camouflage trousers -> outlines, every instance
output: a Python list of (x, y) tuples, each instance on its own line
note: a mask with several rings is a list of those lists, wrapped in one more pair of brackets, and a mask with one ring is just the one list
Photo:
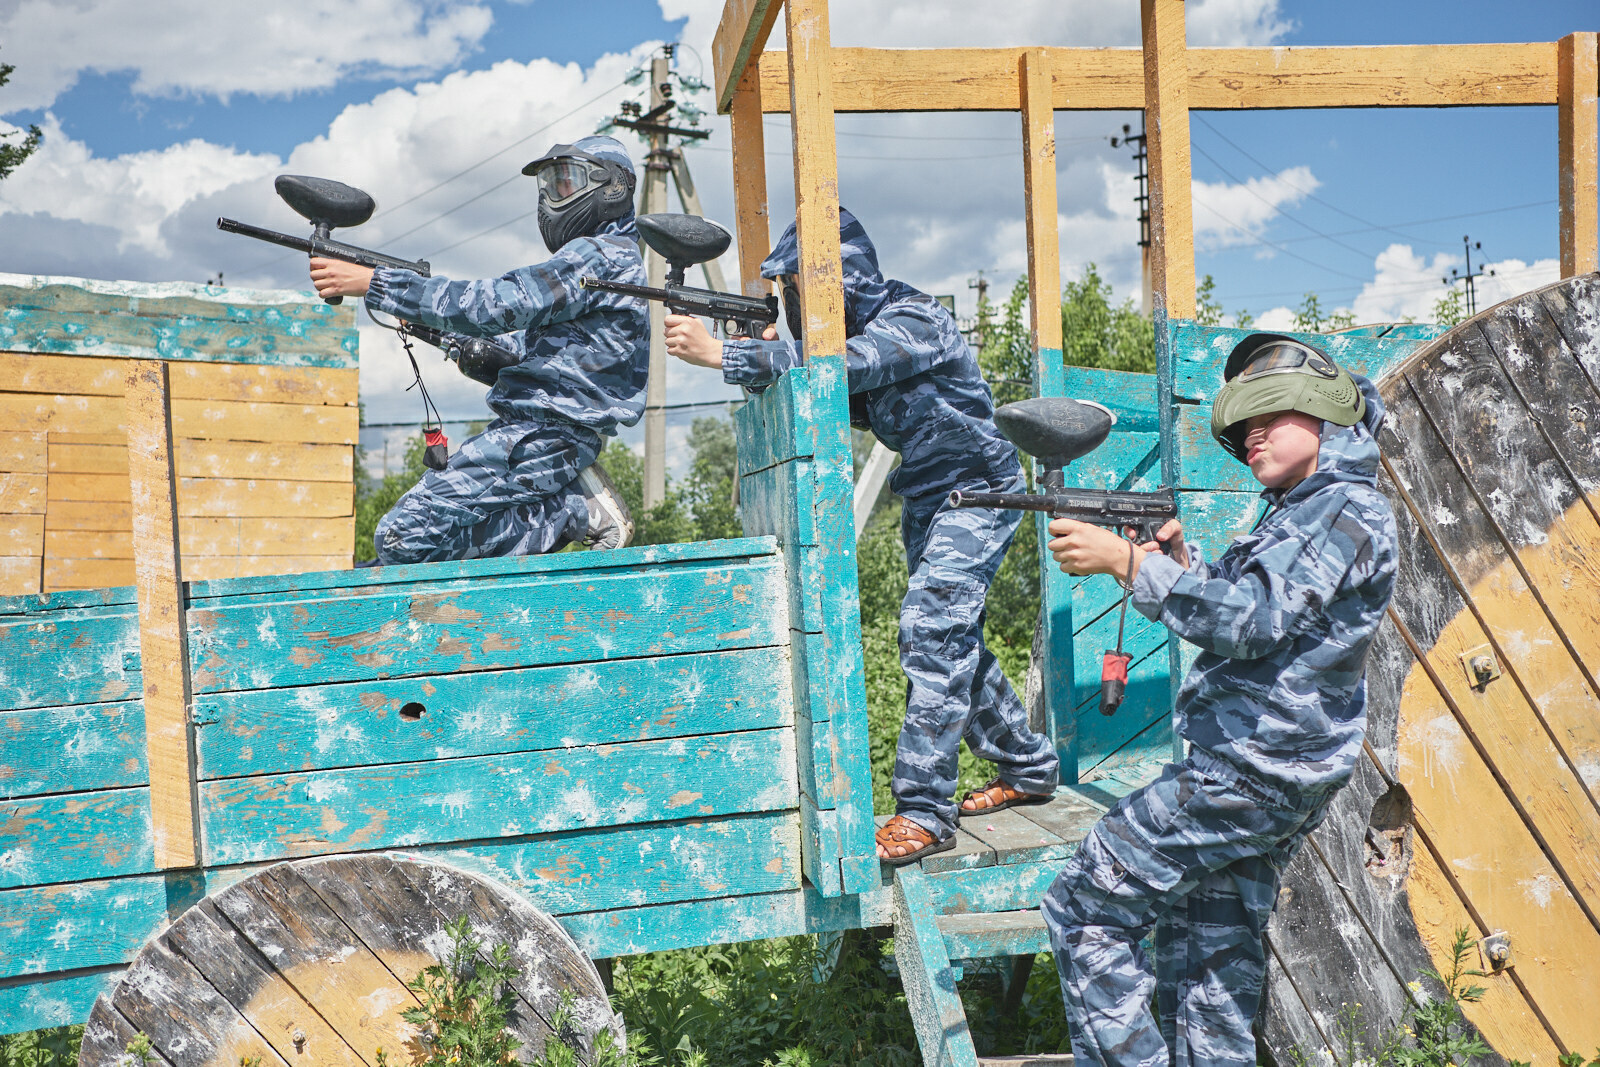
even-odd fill
[[(955, 832), (959, 809), (954, 799), (960, 744), (964, 737), (973, 754), (996, 763), (1001, 777), (1015, 788), (1030, 792), (1051, 792), (1058, 785), (1058, 760), (1048, 738), (1029, 729), (1027, 711), (982, 640), (986, 595), (1021, 520), (1021, 512), (953, 508), (942, 497), (905, 499), (902, 512), (902, 535), (911, 574), (900, 617), (899, 646), (902, 665), (908, 680), (907, 713), (898, 743), (891, 785), (897, 811), (944, 839)], [(995, 487), (995, 491), (1022, 492), (1021, 477)]]
[(442, 470), (427, 472), (377, 525), (374, 541), (380, 563), (394, 564), (546, 553), (588, 534), (588, 510), (575, 478), (599, 455), (600, 438), (591, 431), (569, 424), (494, 421), (486, 430), (463, 441)]
[[(1252, 1026), (1259, 1008), (1265, 972), (1264, 931), (1276, 900), (1281, 871), (1325, 814), (1332, 791), (1294, 795), (1244, 775), (1198, 748), (1181, 764), (1169, 764), (1158, 779), (1123, 798), (1093, 828), (1040, 904), (1055, 953), (1077, 1060), (1084, 1067), (1194, 1067), (1200, 1065), (1255, 1066), (1257, 1053)], [(1155, 928), (1153, 975), (1139, 944)], [(1149, 1006), (1154, 991), (1160, 1018), (1159, 1028)]]

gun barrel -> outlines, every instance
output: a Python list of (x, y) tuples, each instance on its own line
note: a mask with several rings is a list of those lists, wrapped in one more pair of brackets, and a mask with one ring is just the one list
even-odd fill
[(990, 508), (1003, 510), (1051, 511), (1053, 502), (1052, 498), (1044, 495), (1005, 493), (968, 492), (960, 490), (951, 490), (947, 501), (951, 507), (964, 508)]
[(607, 281), (592, 277), (580, 279), (580, 287), (662, 302), (676, 313), (703, 315), (719, 320), (735, 320), (742, 323), (776, 323), (778, 311), (776, 297), (759, 298), (685, 286), (668, 285), (665, 289)]
[(302, 238), (222, 217), (216, 221), (219, 229), (288, 248), (311, 255), (337, 259), (376, 269), (384, 267), (409, 270), (425, 277), (431, 275), (431, 265), (425, 260), (409, 261), (372, 250), (319, 237)]

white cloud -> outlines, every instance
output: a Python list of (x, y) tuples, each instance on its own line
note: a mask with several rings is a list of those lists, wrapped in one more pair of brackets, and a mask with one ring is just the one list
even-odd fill
[[(1409, 318), (1424, 322), (1433, 320), (1435, 305), (1449, 290), (1443, 279), (1465, 265), (1460, 255), (1441, 252), (1427, 260), (1406, 243), (1392, 243), (1375, 260), (1375, 278), (1366, 284), (1351, 305), (1359, 323), (1400, 321)], [(1542, 259), (1529, 264), (1519, 259), (1509, 259), (1474, 266), (1474, 270), (1493, 271), (1492, 275), (1476, 279), (1476, 307), (1480, 311), (1535, 288), (1560, 280), (1559, 260)]]
[(1286, 169), (1273, 176), (1247, 179), (1243, 184), (1192, 181), (1193, 215), (1197, 246), (1203, 251), (1253, 243), (1260, 238), (1268, 223), (1286, 207), (1297, 205), (1321, 185), (1308, 166), (1301, 165)]
[(200, 140), (192, 140), (157, 151), (133, 153), (109, 159), (95, 157), (86, 145), (67, 136), (53, 114), (47, 114), (40, 149), (0, 187), (0, 214), (25, 213), (107, 227), (117, 233), (119, 251), (135, 250), (162, 257), (170, 251), (160, 232), (165, 223), (186, 204), (244, 181), (263, 180), (279, 162), (271, 155), (247, 154)]
[[(837, 46), (912, 48), (964, 46), (989, 47), (1020, 45), (1138, 46), (1140, 40), (1139, 5), (1098, 0), (1013, 0), (1005, 6), (1003, 17), (997, 17), (994, 9), (968, 0), (925, 0), (919, 3), (862, 3), (834, 0), (830, 4), (831, 42)], [(1185, 6), (1188, 44), (1197, 47), (1273, 44), (1292, 28), (1279, 14), (1279, 0), (1203, 0)], [(709, 47), (724, 6), (721, 0), (659, 0), (667, 19), (688, 18), (682, 38), (709, 57)], [(778, 48), (783, 40), (783, 23), (780, 18), (768, 46)]]
[(24, 0), (0, 6), (0, 40), (8, 45), (5, 57), (18, 67), (6, 89), (7, 109), (47, 108), (84, 73), (133, 72), (133, 92), (145, 95), (196, 94), (225, 98), (235, 93), (282, 95), (327, 88), (352, 75), (418, 76), (451, 66), (479, 44), (493, 19), (487, 4), (470, 0), (329, 0), (319, 3), (274, 3), (261, 0), (163, 0), (154, 6), (147, 0)]

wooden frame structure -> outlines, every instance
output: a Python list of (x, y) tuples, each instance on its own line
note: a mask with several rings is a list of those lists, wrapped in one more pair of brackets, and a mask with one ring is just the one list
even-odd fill
[[(1585, 31), (1538, 43), (1284, 48), (1188, 48), (1183, 0), (1141, 0), (1142, 48), (832, 49), (823, 0), (728, 0), (712, 46), (718, 108), (731, 116), (738, 243), (744, 292), (759, 296), (770, 288), (757, 271), (770, 241), (762, 115), (788, 112), (792, 125), (795, 193), (808, 347), (819, 353), (843, 352), (837, 225), (836, 113), (1017, 111), (1023, 127), (1028, 274), (1037, 381), (1042, 390), (1060, 378), (1062, 336), (1051, 293), (1060, 293), (1053, 120), (1055, 110), (1145, 110), (1150, 174), (1150, 256), (1161, 393), (1171, 398), (1173, 358), (1166, 321), (1192, 319), (1196, 308), (1188, 113), (1195, 110), (1556, 105), (1560, 114), (1558, 143), (1560, 254), (1563, 278), (1600, 269), (1600, 164), (1597, 160), (1597, 118), (1600, 114), (1600, 34)], [(1071, 685), (1070, 673), (1051, 665), (1070, 658), (1070, 635), (1053, 634), (1050, 603), (1066, 596), (1059, 581), (1046, 581), (1047, 695)], [(787, 51), (763, 51), (780, 14), (785, 20)], [(1175, 430), (1173, 403), (1157, 404), (1164, 439)], [(1178, 474), (1177, 451), (1166, 450), (1162, 474), (1169, 485)], [(1053, 731), (1063, 711), (1046, 709)]]
[[(802, 256), (812, 220), (826, 208), (807, 202), (836, 184), (833, 113), (1018, 111), (1029, 130), (1054, 110), (1146, 110), (1149, 141), (1153, 286), (1166, 316), (1189, 319), (1194, 313), (1193, 227), (1188, 192), (1190, 177), (1189, 110), (1556, 105), (1559, 110), (1559, 214), (1563, 278), (1598, 267), (1596, 125), (1600, 62), (1596, 32), (1574, 32), (1553, 43), (1277, 48), (1187, 48), (1182, 0), (1141, 0), (1143, 48), (968, 48), (925, 50), (829, 48), (826, 12), (810, 0), (729, 0), (714, 40), (713, 60), (718, 107), (732, 116), (741, 266), (748, 287), (766, 235), (746, 228), (766, 216), (760, 114), (791, 111), (794, 123), (795, 173)], [(1030, 279), (1054, 278), (1058, 250), (1054, 226), (1039, 232), (1030, 225), (1042, 199), (1053, 218), (1053, 203), (1030, 177), (1028, 202)], [(792, 47), (788, 52), (762, 52), (781, 8)], [(1027, 145), (1023, 155), (1035, 166), (1044, 160)], [(827, 238), (812, 232), (813, 245)]]

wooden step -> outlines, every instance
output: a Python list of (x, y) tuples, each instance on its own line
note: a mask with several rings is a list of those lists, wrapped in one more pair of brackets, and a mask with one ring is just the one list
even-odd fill
[(935, 917), (935, 924), (945, 943), (948, 959), (955, 960), (978, 959), (1039, 953), (1050, 951), (1049, 939), (1042, 915), (1035, 909), (990, 913), (963, 913)]
[(990, 1057), (978, 1057), (978, 1067), (1072, 1067), (1074, 1060), (1073, 1054), (1023, 1054), (1025, 1055)]

